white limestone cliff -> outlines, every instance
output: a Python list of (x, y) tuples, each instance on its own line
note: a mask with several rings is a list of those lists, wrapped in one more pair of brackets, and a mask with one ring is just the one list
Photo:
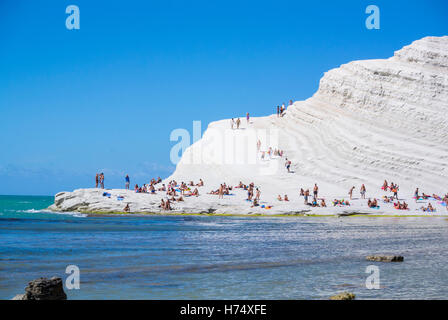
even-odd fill
[[(310, 99), (295, 102), (282, 118), (275, 115), (252, 119), (248, 125), (242, 114), (242, 129), (231, 131), (229, 119), (211, 123), (201, 139), (186, 150), (174, 173), (165, 182), (175, 179), (177, 182), (203, 179), (206, 185), (200, 189), (201, 196), (187, 198), (185, 202), (175, 204), (176, 212), (255, 213), (269, 214), (276, 213), (307, 212), (319, 214), (330, 214), (346, 212), (398, 213), (391, 205), (380, 203), (380, 210), (369, 209), (365, 200), (354, 200), (349, 208), (332, 207), (331, 201), (335, 198), (346, 198), (350, 186), (356, 186), (355, 197), (359, 198), (358, 189), (363, 182), (366, 186), (368, 198), (379, 198), (385, 194), (380, 188), (385, 179), (400, 184), (400, 197), (408, 200), (411, 209), (408, 214), (423, 213), (418, 209), (426, 203), (416, 203), (412, 198), (416, 186), (423, 192), (443, 196), (448, 191), (448, 37), (425, 37), (399, 50), (390, 59), (354, 61), (327, 72), (321, 79), (318, 91)], [(105, 200), (95, 189), (84, 189), (57, 196), (53, 210), (65, 211), (70, 210), (99, 211), (121, 211), (123, 202)], [(262, 204), (271, 205), (272, 209), (253, 208), (245, 201), (246, 193), (240, 190), (222, 200), (206, 193), (224, 183), (235, 185), (240, 181), (246, 184), (253, 182), (262, 192)], [(157, 205), (165, 194), (145, 195), (114, 189), (114, 195), (123, 194), (135, 212), (161, 212)], [(319, 197), (326, 197), (328, 208), (309, 208), (298, 195), (300, 187), (312, 189), (315, 182), (320, 186)], [(285, 156), (262, 160), (255, 146), (258, 139), (262, 142), (261, 151), (273, 146), (284, 150), (287, 158), (291, 160), (293, 173), (288, 173), (284, 166)], [(447, 210), (436, 201), (431, 201), (437, 208), (437, 214), (448, 214)], [(279, 195), (288, 195), (291, 201), (286, 203), (275, 199)]]

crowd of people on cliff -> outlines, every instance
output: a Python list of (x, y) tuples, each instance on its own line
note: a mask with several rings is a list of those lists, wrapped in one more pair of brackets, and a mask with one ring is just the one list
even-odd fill
[[(157, 179), (152, 178), (149, 183), (141, 186), (135, 185), (134, 190), (137, 193), (157, 194), (159, 192), (164, 192), (166, 196), (166, 200), (162, 198), (159, 207), (163, 210), (173, 210), (172, 204), (176, 202), (183, 202), (185, 197), (199, 197), (199, 188), (204, 186), (204, 182), (201, 178), (196, 184), (194, 181), (177, 183), (175, 180), (169, 181), (166, 185), (162, 183), (162, 179), (159, 176)], [(256, 207), (260, 206), (261, 191), (253, 182), (245, 185), (241, 180), (239, 184), (233, 187), (224, 182), (220, 184), (217, 189), (213, 189), (206, 194), (217, 195), (220, 200), (227, 196), (233, 195), (232, 191), (243, 190), (247, 192), (247, 196), (246, 201), (250, 202), (251, 207)], [(382, 199), (384, 204), (393, 204), (393, 207), (398, 210), (409, 210), (408, 204), (404, 201), (400, 201), (398, 197), (399, 185), (392, 182), (389, 184), (386, 179), (381, 188), (385, 192), (391, 193), (393, 195), (383, 195)], [(313, 207), (327, 207), (324, 197), (319, 197), (319, 188), (316, 183), (312, 189), (313, 191), (312, 197), (309, 188), (300, 188), (299, 196), (303, 197), (305, 205)], [(448, 209), (448, 193), (443, 197), (433, 194), (420, 193), (419, 188), (414, 191), (414, 198), (417, 203), (420, 200), (432, 200), (437, 201)], [(104, 189), (104, 173), (97, 173), (95, 179), (95, 187)], [(351, 206), (350, 202), (346, 199), (333, 199), (333, 206)], [(379, 209), (380, 205), (375, 197), (372, 201), (369, 197), (367, 201), (367, 207), (374, 209)], [(427, 205), (420, 208), (423, 212), (436, 212), (434, 206), (429, 202)], [(359, 189), (360, 199), (366, 200), (366, 188), (363, 183)], [(277, 195), (277, 200), (286, 202), (290, 201), (288, 195)], [(130, 190), (130, 178), (128, 174), (125, 177), (125, 189)], [(353, 200), (354, 185), (348, 190), (349, 200)], [(130, 207), (128, 202), (123, 210), (130, 213)], [(125, 198), (121, 196), (119, 200)], [(273, 206), (266, 206), (270, 208)]]

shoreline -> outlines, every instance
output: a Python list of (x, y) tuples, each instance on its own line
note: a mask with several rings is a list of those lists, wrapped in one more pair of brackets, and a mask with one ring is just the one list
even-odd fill
[[(365, 200), (354, 198), (349, 206), (310, 207), (303, 203), (300, 198), (293, 198), (286, 202), (266, 199), (261, 201), (260, 206), (254, 207), (247, 201), (245, 192), (236, 191), (233, 195), (218, 199), (216, 195), (203, 194), (198, 197), (186, 197), (184, 201), (175, 203), (172, 211), (161, 210), (160, 205), (161, 199), (167, 197), (162, 193), (155, 194), (137, 193), (133, 191), (120, 189), (78, 189), (71, 192), (62, 192), (57, 194), (53, 204), (45, 209), (51, 212), (67, 213), (71, 212), (83, 214), (90, 216), (114, 216), (121, 215), (125, 216), (152, 215), (168, 216), (181, 215), (227, 216), (258, 217), (288, 217), (292, 216), (307, 217), (345, 217), (349, 216), (378, 217), (448, 217), (448, 210), (443, 210), (441, 205), (436, 212), (423, 212), (417, 208), (429, 201), (411, 203), (411, 198), (400, 198), (400, 201), (405, 200), (410, 203), (411, 208), (407, 210), (396, 210), (391, 204), (380, 203), (381, 208), (375, 209), (370, 208), (366, 205)], [(124, 211), (125, 205), (130, 205), (131, 212)], [(339, 196), (335, 194), (325, 197), (328, 199), (335, 198)], [(261, 205), (272, 206), (264, 209)]]
[[(225, 217), (274, 217), (278, 218), (285, 217), (299, 217), (336, 218), (354, 217), (385, 218), (444, 218), (448, 219), (448, 216), (438, 215), (398, 215), (386, 214), (382, 215), (366, 213), (356, 213), (343, 215), (333, 214), (324, 215), (318, 214), (299, 214), (295, 213), (287, 214), (289, 213), (281, 214), (261, 214), (257, 213), (251, 214), (215, 213), (187, 213), (175, 212), (171, 213), (165, 212), (161, 213), (153, 212), (133, 212), (129, 213), (116, 211), (109, 212), (89, 211), (80, 211), (79, 213), (87, 215), (89, 217), (105, 217), (128, 216), (162, 216), (160, 217), (169, 216), (202, 216)], [(53, 210), (46, 208), (50, 211), (54, 211)]]

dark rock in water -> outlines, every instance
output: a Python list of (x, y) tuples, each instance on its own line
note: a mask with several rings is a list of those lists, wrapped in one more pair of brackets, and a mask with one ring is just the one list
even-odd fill
[(393, 255), (389, 256), (377, 255), (366, 256), (366, 260), (370, 261), (383, 262), (403, 262), (404, 258), (403, 256), (399, 256)]
[(51, 279), (41, 278), (31, 281), (25, 289), (25, 294), (21, 295), (16, 295), (12, 300), (66, 300), (67, 296), (63, 289), (62, 278), (52, 277)]
[(344, 292), (340, 293), (330, 297), (330, 300), (354, 300), (355, 298), (355, 294), (348, 292)]

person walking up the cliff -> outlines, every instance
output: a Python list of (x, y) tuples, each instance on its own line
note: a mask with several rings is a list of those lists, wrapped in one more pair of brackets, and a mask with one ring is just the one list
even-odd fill
[(288, 172), (289, 174), (290, 172), (291, 161), (286, 158), (285, 166)]
[(128, 190), (129, 190), (130, 186), (130, 179), (128, 175), (126, 175), (125, 180), (125, 189)]

